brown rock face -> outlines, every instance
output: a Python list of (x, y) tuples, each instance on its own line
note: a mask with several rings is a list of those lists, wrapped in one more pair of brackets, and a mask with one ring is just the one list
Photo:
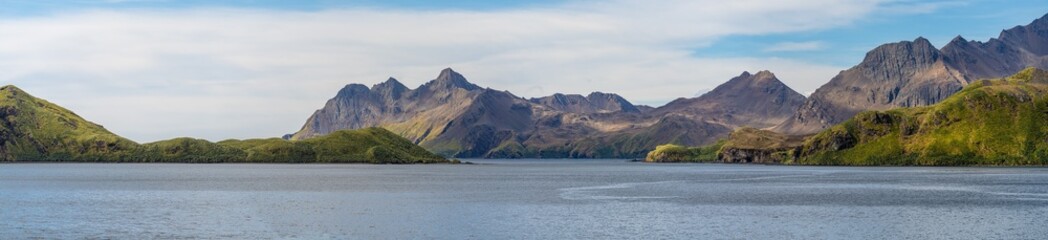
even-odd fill
[(841, 122), (864, 110), (883, 110), (900, 107), (924, 106), (939, 102), (975, 80), (1008, 76), (1026, 67), (1048, 68), (1048, 14), (1026, 26), (1019, 26), (1002, 32), (999, 38), (990, 40), (985, 43), (956, 38), (940, 50), (935, 48), (925, 38), (882, 45), (869, 52), (861, 64), (843, 71), (813, 93), (795, 115), (772, 130), (789, 134), (810, 134)]

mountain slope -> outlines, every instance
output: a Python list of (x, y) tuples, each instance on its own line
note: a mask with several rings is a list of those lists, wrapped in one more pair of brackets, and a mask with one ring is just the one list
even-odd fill
[(801, 135), (814, 133), (847, 119), (861, 111), (870, 110), (885, 110), (900, 107), (923, 106), (936, 103), (948, 97), (976, 79), (1003, 77), (1027, 67), (1048, 67), (1048, 26), (1048, 14), (1030, 24), (1002, 31), (999, 38), (992, 39), (985, 43), (956, 38), (940, 50), (935, 48), (924, 38), (882, 45), (869, 52), (860, 64), (839, 74), (814, 92), (795, 115), (773, 129), (778, 132)]

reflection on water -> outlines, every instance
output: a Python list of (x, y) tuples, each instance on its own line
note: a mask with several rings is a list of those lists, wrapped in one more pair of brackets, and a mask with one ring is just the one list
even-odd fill
[(198, 165), (181, 164), (0, 164), (0, 236), (7, 238), (201, 238), (256, 239), (260, 238), (471, 239), (542, 239), (587, 238), (609, 239), (786, 238), (798, 239), (819, 238), (1043, 238), (1048, 232), (1048, 168), (907, 168), (801, 167), (701, 164), (651, 164), (609, 160), (478, 160), (476, 165), (294, 165), (260, 164)]

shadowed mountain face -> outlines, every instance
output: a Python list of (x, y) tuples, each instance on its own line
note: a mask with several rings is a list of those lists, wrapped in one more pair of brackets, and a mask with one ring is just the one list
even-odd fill
[(293, 135), (294, 139), (310, 138), (341, 129), (382, 127), (407, 138), (430, 150), (447, 156), (472, 157), (639, 157), (659, 144), (672, 143), (691, 145), (707, 144), (727, 135), (734, 127), (745, 126), (768, 127), (789, 117), (805, 98), (787, 87), (767, 71), (754, 74), (745, 73), (702, 97), (678, 100), (661, 108), (636, 107), (618, 95), (596, 92), (587, 96), (559, 94), (526, 100), (506, 92), (478, 87), (450, 69), (444, 69), (437, 78), (415, 89), (407, 89), (393, 78), (370, 88), (356, 84), (348, 85), (309, 118), (301, 130)]
[(869, 52), (861, 64), (844, 71), (814, 92), (795, 115), (773, 129), (777, 131), (790, 134), (810, 134), (846, 120), (863, 110), (883, 110), (901, 107), (924, 106), (940, 102), (970, 83), (979, 79), (1004, 77), (1028, 67), (1048, 68), (1048, 14), (1026, 26), (1019, 26), (1003, 31), (999, 37), (986, 42), (968, 41), (959, 36), (941, 49), (936, 49), (927, 39), (919, 38), (915, 40), (882, 45)]

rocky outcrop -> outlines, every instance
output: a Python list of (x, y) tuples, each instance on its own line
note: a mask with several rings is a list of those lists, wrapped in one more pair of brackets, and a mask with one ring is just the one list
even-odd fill
[(786, 152), (793, 149), (792, 148), (770, 149), (753, 149), (731, 148), (722, 148), (718, 156), (720, 161), (726, 163), (744, 163), (767, 164), (779, 164), (789, 159), (789, 155), (784, 152)]
[(941, 49), (937, 49), (925, 38), (882, 45), (869, 52), (860, 64), (839, 74), (814, 92), (793, 116), (774, 128), (775, 131), (791, 134), (811, 134), (846, 120), (859, 112), (867, 110), (884, 110), (901, 107), (925, 106), (939, 102), (956, 92), (971, 82), (979, 79), (1004, 77), (1027, 67), (1048, 67), (1048, 14), (1026, 26), (1019, 26), (1002, 32), (999, 38), (984, 42), (968, 41), (959, 36)]
[(701, 147), (685, 147), (671, 144), (661, 145), (647, 155), (646, 161), (651, 162), (707, 162), (777, 164), (784, 163), (795, 158), (799, 148), (803, 143), (803, 137), (789, 136), (771, 131), (752, 128), (740, 128), (731, 133), (729, 137), (715, 144)]
[(727, 163), (760, 163), (764, 164), (781, 163), (791, 158), (796, 151), (803, 143), (804, 137), (796, 136), (790, 136), (770, 131), (751, 128), (741, 128), (731, 133), (724, 144), (720, 149), (718, 156), (719, 161)]

